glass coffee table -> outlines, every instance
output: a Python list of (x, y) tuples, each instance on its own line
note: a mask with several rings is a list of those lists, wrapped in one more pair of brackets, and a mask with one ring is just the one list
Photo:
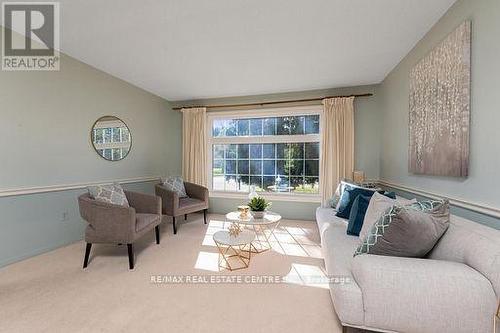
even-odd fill
[(254, 233), (248, 230), (244, 230), (235, 236), (231, 235), (229, 231), (224, 230), (216, 232), (213, 236), (213, 239), (219, 251), (219, 258), (218, 262), (219, 268), (224, 268), (231, 271), (248, 268), (250, 262), (251, 254), (254, 251), (252, 242), (255, 238)]
[(270, 211), (266, 212), (262, 218), (255, 218), (250, 215), (244, 218), (240, 216), (238, 211), (228, 213), (225, 217), (227, 222), (236, 223), (244, 228), (253, 230), (255, 234), (255, 239), (253, 242), (253, 248), (250, 250), (254, 253), (260, 253), (271, 249), (270, 238), (278, 225), (282, 217), (278, 214)]

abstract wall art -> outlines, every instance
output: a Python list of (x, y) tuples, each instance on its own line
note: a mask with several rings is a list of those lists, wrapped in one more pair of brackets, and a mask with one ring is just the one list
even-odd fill
[(410, 75), (409, 118), (409, 172), (414, 174), (444, 176), (463, 177), (468, 176), (469, 154), (469, 133), (470, 111), (471, 81), (471, 21), (465, 21), (453, 32), (449, 35), (412, 69)]

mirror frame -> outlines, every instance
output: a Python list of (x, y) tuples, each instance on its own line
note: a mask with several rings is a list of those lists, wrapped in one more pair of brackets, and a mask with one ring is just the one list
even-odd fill
[[(116, 116), (112, 115), (105, 115), (100, 117), (95, 121), (91, 127), (90, 132), (90, 140), (93, 148), (97, 155), (103, 159), (110, 162), (116, 162), (123, 161), (129, 155), (133, 145), (133, 139), (132, 134), (129, 127), (128, 126), (122, 119)], [(105, 158), (104, 156), (99, 153), (94, 143), (94, 129), (97, 123), (103, 119), (104, 118), (115, 118), (123, 123), (126, 128), (128, 129), (130, 138), (130, 145), (127, 154), (122, 158), (118, 160), (113, 160)]]

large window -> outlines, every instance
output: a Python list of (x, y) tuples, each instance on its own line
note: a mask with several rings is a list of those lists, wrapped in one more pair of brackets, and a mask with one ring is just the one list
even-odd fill
[(257, 111), (253, 113), (247, 111), (243, 114), (210, 115), (209, 122), (211, 129), (209, 134), (210, 176), (211, 190), (218, 192), (249, 192), (252, 185), (258, 192), (281, 193), (319, 194), (319, 167), (320, 153), (319, 140), (320, 116), (318, 110), (304, 108), (295, 110), (277, 111), (266, 113)]

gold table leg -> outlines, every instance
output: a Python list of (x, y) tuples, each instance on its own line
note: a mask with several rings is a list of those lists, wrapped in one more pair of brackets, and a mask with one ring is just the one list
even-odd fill
[[(279, 224), (279, 220), (278, 222), (266, 225), (252, 225), (250, 229), (252, 229), (256, 236), (255, 240), (252, 242), (253, 246), (252, 253), (258, 254), (270, 250), (272, 247), (270, 241), (271, 236), (272, 236), (274, 231)], [(249, 227), (251, 226), (243, 224), (243, 227)]]
[[(245, 250), (246, 245), (238, 246), (237, 248), (233, 246), (221, 244), (215, 241), (218, 249), (219, 255), (218, 264), (219, 268), (226, 269), (233, 271), (248, 268), (250, 261), (251, 257), (251, 253), (254, 253), (255, 248), (252, 243), (248, 244), (248, 250)], [(242, 263), (243, 267), (233, 267), (229, 262), (229, 258), (236, 258)]]

